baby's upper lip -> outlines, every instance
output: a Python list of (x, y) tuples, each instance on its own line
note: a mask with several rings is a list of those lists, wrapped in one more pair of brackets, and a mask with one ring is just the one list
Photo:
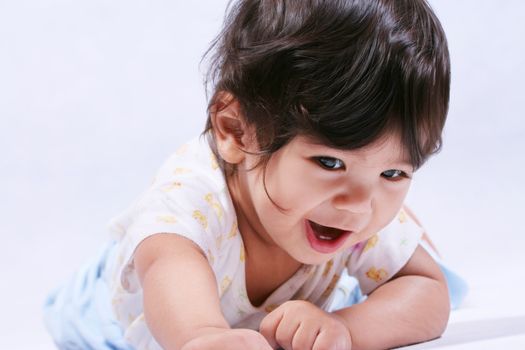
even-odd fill
[(354, 230), (347, 228), (343, 228), (335, 226), (329, 225), (324, 224), (313, 220), (307, 220), (314, 223), (316, 223), (315, 224), (323, 226), (332, 228), (337, 229), (341, 231), (350, 232), (354, 232)]

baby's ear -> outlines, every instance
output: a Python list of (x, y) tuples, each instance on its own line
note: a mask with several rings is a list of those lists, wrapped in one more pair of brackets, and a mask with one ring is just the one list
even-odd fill
[(232, 94), (225, 92), (219, 92), (215, 98), (215, 102), (212, 106), (210, 111), (212, 126), (212, 130), (214, 134), (218, 152), (221, 158), (228, 163), (233, 164), (239, 164), (244, 160), (245, 156), (244, 150), (248, 148), (248, 144), (251, 137), (243, 115), (239, 103)]

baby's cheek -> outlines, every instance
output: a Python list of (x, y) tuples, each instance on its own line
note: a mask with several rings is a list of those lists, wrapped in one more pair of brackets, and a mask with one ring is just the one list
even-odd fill
[(359, 233), (359, 240), (362, 241), (366, 240), (370, 238), (380, 231), (390, 223), (395, 218), (399, 211), (402, 205), (402, 200), (398, 203), (387, 203), (383, 202), (382, 205), (373, 205), (373, 213), (370, 221), (364, 230)]
[(386, 190), (380, 191), (375, 199), (375, 204), (378, 211), (380, 211), (380, 215), (387, 217), (389, 223), (393, 218), (399, 211), (403, 204), (409, 189), (409, 185), (401, 185), (400, 185), (390, 190)]
[(400, 210), (403, 204), (403, 200), (399, 200), (395, 202), (394, 201), (385, 203), (382, 207), (379, 208), (378, 212), (374, 221), (374, 225), (377, 231), (381, 230), (383, 228), (389, 224), (396, 217)]

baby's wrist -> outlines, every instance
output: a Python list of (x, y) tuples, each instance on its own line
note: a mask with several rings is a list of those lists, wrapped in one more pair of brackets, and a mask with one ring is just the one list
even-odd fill
[(348, 338), (350, 342), (351, 345), (353, 345), (353, 338), (351, 328), (345, 318), (341, 315), (335, 312), (330, 312), (329, 314), (332, 319), (339, 323), (345, 328), (348, 333)]

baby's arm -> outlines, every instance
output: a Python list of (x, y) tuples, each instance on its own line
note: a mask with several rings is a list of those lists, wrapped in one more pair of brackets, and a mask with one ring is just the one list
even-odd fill
[(379, 287), (362, 303), (330, 313), (322, 310), (309, 302), (297, 300), (284, 303), (263, 319), (260, 331), (275, 348), (278, 344), (285, 349), (301, 349), (316, 350), (321, 349), (354, 350), (367, 349), (365, 350), (385, 349), (432, 339), (441, 335), (445, 328), (450, 309), (446, 282), (438, 266), (423, 248), (418, 247), (408, 263), (389, 281)]
[(393, 279), (381, 286), (371, 293), (365, 302), (334, 312), (339, 315), (350, 331), (353, 345), (352, 349), (383, 349), (428, 340), (440, 336), (445, 329), (450, 311), (450, 306), (445, 279), (438, 266), (422, 247), (418, 247), (409, 261), (396, 275)]
[(157, 342), (165, 349), (173, 350), (210, 349), (243, 349), (272, 350), (260, 333), (249, 330), (232, 330), (221, 313), (220, 304), (216, 281), (212, 270), (206, 258), (198, 246), (186, 238), (173, 234), (156, 234), (145, 239), (136, 249), (134, 261), (144, 293), (144, 312), (147, 325)]

